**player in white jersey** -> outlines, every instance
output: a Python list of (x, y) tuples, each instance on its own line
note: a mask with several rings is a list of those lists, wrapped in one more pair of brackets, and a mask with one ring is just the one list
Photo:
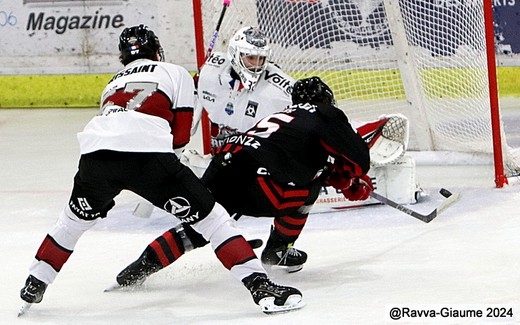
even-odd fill
[(78, 135), (81, 155), (70, 199), (54, 226), (44, 239), (29, 270), (30, 274), (20, 292), (21, 299), (28, 304), (40, 302), (48, 285), (52, 283), (72, 253), (79, 238), (114, 206), (114, 198), (123, 190), (129, 190), (141, 196), (156, 206), (169, 212), (210, 242), (219, 260), (250, 291), (255, 303), (259, 304), (264, 312), (274, 312), (300, 308), (302, 303), (300, 291), (295, 288), (277, 285), (270, 281), (262, 265), (251, 248), (237, 229), (232, 225), (230, 216), (189, 168), (181, 163), (174, 151), (183, 147), (189, 140), (194, 101), (194, 84), (190, 75), (183, 67), (163, 62), (163, 50), (155, 33), (143, 25), (123, 29), (119, 39), (120, 61), (126, 66), (112, 78), (103, 92), (99, 114), (90, 121)]

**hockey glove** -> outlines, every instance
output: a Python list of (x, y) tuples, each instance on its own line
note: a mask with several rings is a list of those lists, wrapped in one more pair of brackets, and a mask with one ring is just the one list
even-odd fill
[(367, 174), (360, 177), (352, 178), (349, 185), (341, 190), (343, 194), (348, 200), (353, 201), (360, 201), (368, 199), (370, 195), (374, 188), (370, 178)]
[(329, 164), (328, 170), (329, 169), (327, 178), (325, 180), (325, 185), (334, 187), (336, 189), (340, 190), (345, 189), (351, 185), (352, 180), (353, 179), (348, 176), (346, 176), (342, 175), (341, 168), (334, 164), (330, 165)]

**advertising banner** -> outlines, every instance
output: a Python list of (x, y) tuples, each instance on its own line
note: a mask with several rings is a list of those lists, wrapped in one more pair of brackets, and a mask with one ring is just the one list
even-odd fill
[[(284, 47), (297, 46), (303, 50), (311, 48), (329, 48), (333, 42), (349, 42), (365, 48), (368, 52), (392, 45), (392, 39), (384, 7), (383, 0), (257, 0), (257, 11), (261, 28), (267, 32), (274, 42)], [(475, 6), (474, 0), (399, 0), (400, 11), (407, 13), (404, 19), (405, 24), (413, 28), (417, 37), (412, 45), (420, 46), (432, 51), (433, 56), (453, 55), (461, 45), (475, 46), (474, 41), (480, 38), (475, 34), (484, 32), (473, 24), (473, 17), (481, 14), (476, 12), (481, 6)], [(497, 48), (497, 54), (520, 54), (520, 0), (488, 0), (493, 2)], [(318, 37), (304, 37), (307, 35), (318, 35)]]
[(98, 72), (111, 71), (120, 66), (117, 57), (118, 52), (117, 48), (118, 36), (124, 26), (136, 24), (144, 21), (152, 28), (157, 19), (157, 1), (150, 0), (0, 0), (0, 35), (1, 41), (0, 60), (0, 74), (15, 73), (20, 70), (36, 73)]
[[(111, 73), (119, 69), (117, 44), (119, 34), (124, 27), (144, 23), (151, 27), (159, 36), (165, 49), (167, 61), (178, 63), (194, 71), (196, 67), (194, 44), (193, 12), (190, 0), (0, 0), (0, 75), (27, 74)], [(328, 48), (335, 42), (348, 42), (363, 51), (376, 51), (393, 46), (382, 0), (256, 0), (257, 8), (258, 26), (267, 31), (273, 42), (286, 46), (297, 46), (303, 50), (310, 48)], [(400, 6), (416, 6), (425, 11), (433, 12), (442, 24), (423, 23), (424, 38), (417, 38), (417, 45), (432, 50), (432, 55), (440, 56), (453, 54), (460, 45), (470, 45), (474, 38), (467, 31), (467, 22), (464, 18), (470, 14), (472, 0), (398, 0)], [(493, 0), (497, 53), (507, 55), (520, 53), (520, 0)], [(446, 37), (451, 38), (448, 46), (437, 47), (427, 35), (437, 35), (439, 40)], [(269, 21), (277, 21), (276, 26), (266, 25), (266, 15), (270, 15)], [(301, 37), (306, 34), (319, 33), (320, 37), (314, 38)], [(420, 24), (422, 20), (420, 12), (413, 20)], [(520, 65), (520, 59), (515, 60), (513, 55), (513, 65)], [(461, 31), (457, 33), (446, 32), (452, 30)], [(287, 10), (289, 6), (298, 10)], [(312, 24), (305, 23), (312, 18)], [(280, 16), (273, 19), (272, 14)], [(325, 23), (333, 20), (335, 24)]]

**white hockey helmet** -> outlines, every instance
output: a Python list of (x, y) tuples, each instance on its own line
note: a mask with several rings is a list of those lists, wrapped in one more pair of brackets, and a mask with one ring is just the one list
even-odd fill
[(245, 87), (250, 90), (254, 89), (261, 75), (265, 70), (268, 61), (271, 54), (271, 50), (266, 37), (260, 30), (254, 27), (249, 26), (239, 29), (229, 41), (228, 52), (228, 58), (232, 67), (239, 76)]

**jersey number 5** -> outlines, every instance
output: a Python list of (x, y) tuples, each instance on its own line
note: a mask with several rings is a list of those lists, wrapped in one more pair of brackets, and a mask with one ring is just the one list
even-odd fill
[(279, 121), (289, 123), (295, 118), (291, 116), (284, 113), (275, 113), (261, 120), (256, 124), (255, 128), (246, 134), (253, 136), (258, 136), (263, 138), (267, 138), (273, 133), (277, 131), (280, 127)]

